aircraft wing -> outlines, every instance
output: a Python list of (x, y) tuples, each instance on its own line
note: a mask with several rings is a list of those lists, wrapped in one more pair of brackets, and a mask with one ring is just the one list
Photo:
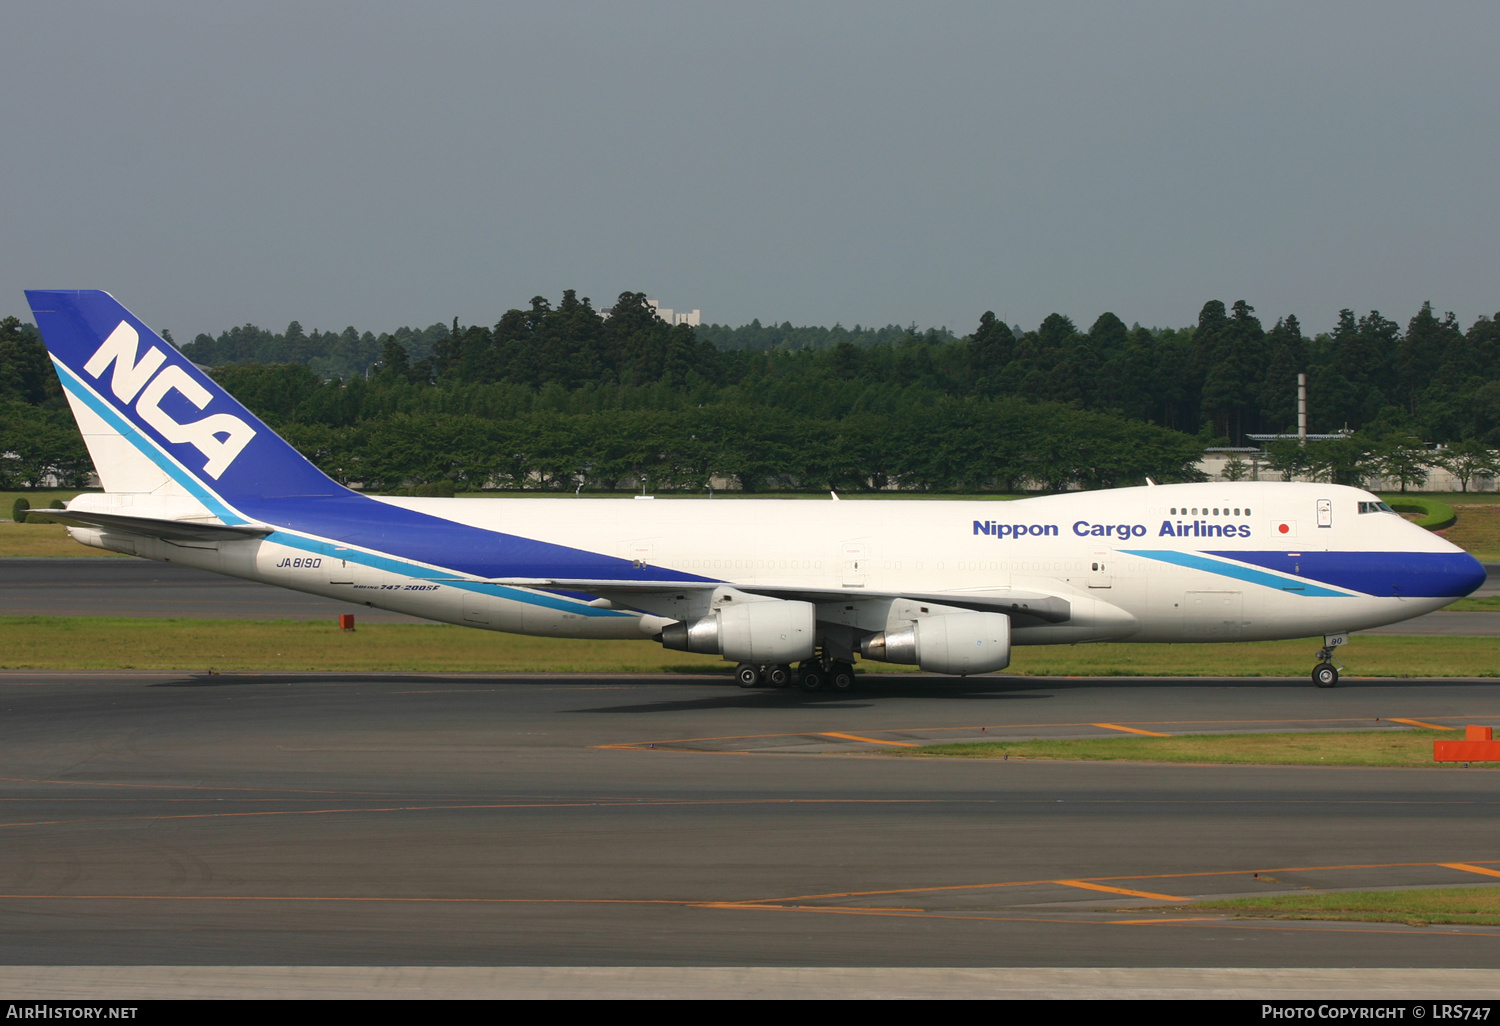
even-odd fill
[(786, 600), (820, 603), (849, 602), (874, 599), (901, 599), (986, 612), (1000, 612), (1019, 618), (1030, 618), (1046, 623), (1065, 623), (1072, 617), (1071, 605), (1065, 598), (1037, 591), (1006, 589), (993, 592), (888, 592), (868, 589), (816, 588), (791, 585), (759, 585), (728, 582), (700, 581), (679, 582), (546, 578), (504, 578), (490, 582), (510, 586), (587, 592), (626, 605), (631, 605), (631, 596), (708, 591), (723, 587), (731, 587), (743, 592)]
[(171, 520), (67, 509), (37, 509), (29, 512), (69, 526), (93, 528), (124, 532), (171, 541), (213, 542), (263, 537), (272, 533), (274, 529), (264, 525), (227, 525), (216, 523)]

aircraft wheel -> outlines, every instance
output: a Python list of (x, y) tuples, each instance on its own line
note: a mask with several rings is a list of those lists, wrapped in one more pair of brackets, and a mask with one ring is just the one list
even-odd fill
[(1337, 685), (1339, 677), (1337, 669), (1331, 664), (1324, 662), (1317, 665), (1313, 670), (1312, 677), (1314, 684), (1319, 688), (1332, 688)]
[(823, 688), (827, 675), (820, 664), (814, 661), (810, 661), (802, 665), (800, 675), (800, 686), (807, 691), (818, 691)]
[(767, 668), (765, 675), (765, 682), (772, 688), (784, 688), (791, 682), (792, 674), (791, 667), (784, 665), (774, 665)]
[(741, 663), (736, 667), (735, 674), (736, 681), (741, 688), (753, 688), (759, 686), (762, 682), (762, 674), (760, 669), (757, 665), (749, 663)]
[(840, 693), (848, 693), (854, 690), (856, 680), (853, 665), (843, 662), (834, 662), (829, 670), (827, 678), (829, 687), (834, 691)]

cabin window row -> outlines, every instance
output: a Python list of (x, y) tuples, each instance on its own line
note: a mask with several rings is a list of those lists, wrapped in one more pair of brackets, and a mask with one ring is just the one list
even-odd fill
[(1171, 515), (1188, 515), (1192, 516), (1205, 515), (1216, 515), (1251, 516), (1251, 509), (1247, 507), (1243, 509), (1226, 507), (1220, 508), (1202, 508), (1194, 507), (1190, 509), (1172, 507), (1170, 511)]

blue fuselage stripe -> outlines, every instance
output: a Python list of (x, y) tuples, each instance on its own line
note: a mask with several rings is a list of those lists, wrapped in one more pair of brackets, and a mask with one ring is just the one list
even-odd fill
[(1308, 551), (1297, 553), (1281, 551), (1217, 551), (1210, 555), (1256, 565), (1273, 572), (1294, 575), (1334, 587), (1379, 597), (1436, 597), (1457, 598), (1469, 594), (1484, 583), (1487, 575), (1483, 565), (1467, 552), (1361, 551)]
[(1424, 598), (1430, 597), (1459, 598), (1472, 592), (1486, 580), (1485, 567), (1466, 552), (1319, 551), (1299, 553), (1229, 550), (1199, 553), (1164, 550), (1120, 550), (1127, 553), (1307, 597), (1350, 597), (1352, 593), (1377, 597)]
[(1308, 597), (1349, 597), (1347, 593), (1336, 591), (1310, 584), (1299, 578), (1282, 576), (1205, 557), (1196, 553), (1167, 550), (1120, 550), (1127, 554), (1156, 560), (1191, 569), (1203, 571), (1244, 582)]

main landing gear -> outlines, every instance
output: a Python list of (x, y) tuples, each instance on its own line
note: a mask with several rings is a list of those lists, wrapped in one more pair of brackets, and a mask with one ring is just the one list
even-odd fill
[(736, 667), (735, 674), (736, 682), (743, 688), (752, 688), (762, 686), (781, 688), (787, 686), (792, 681), (792, 671), (788, 665), (772, 665), (762, 666), (750, 663), (741, 663)]
[(745, 662), (737, 665), (734, 675), (738, 686), (746, 689), (766, 686), (781, 689), (795, 682), (806, 691), (828, 690), (837, 693), (848, 693), (854, 690), (856, 682), (854, 667), (851, 663), (840, 661), (825, 663), (815, 658), (802, 662), (795, 674), (789, 665), (761, 665)]
[(802, 688), (807, 691), (829, 690), (838, 693), (849, 693), (854, 689), (856, 680), (853, 665), (843, 661), (832, 661), (826, 664), (816, 660), (807, 660), (802, 663), (799, 669), (799, 679)]
[(1312, 672), (1312, 680), (1316, 687), (1325, 689), (1335, 687), (1339, 679), (1339, 671), (1332, 662), (1334, 649), (1347, 643), (1348, 638), (1347, 634), (1325, 636), (1323, 647), (1319, 649), (1316, 656), (1317, 662)]

